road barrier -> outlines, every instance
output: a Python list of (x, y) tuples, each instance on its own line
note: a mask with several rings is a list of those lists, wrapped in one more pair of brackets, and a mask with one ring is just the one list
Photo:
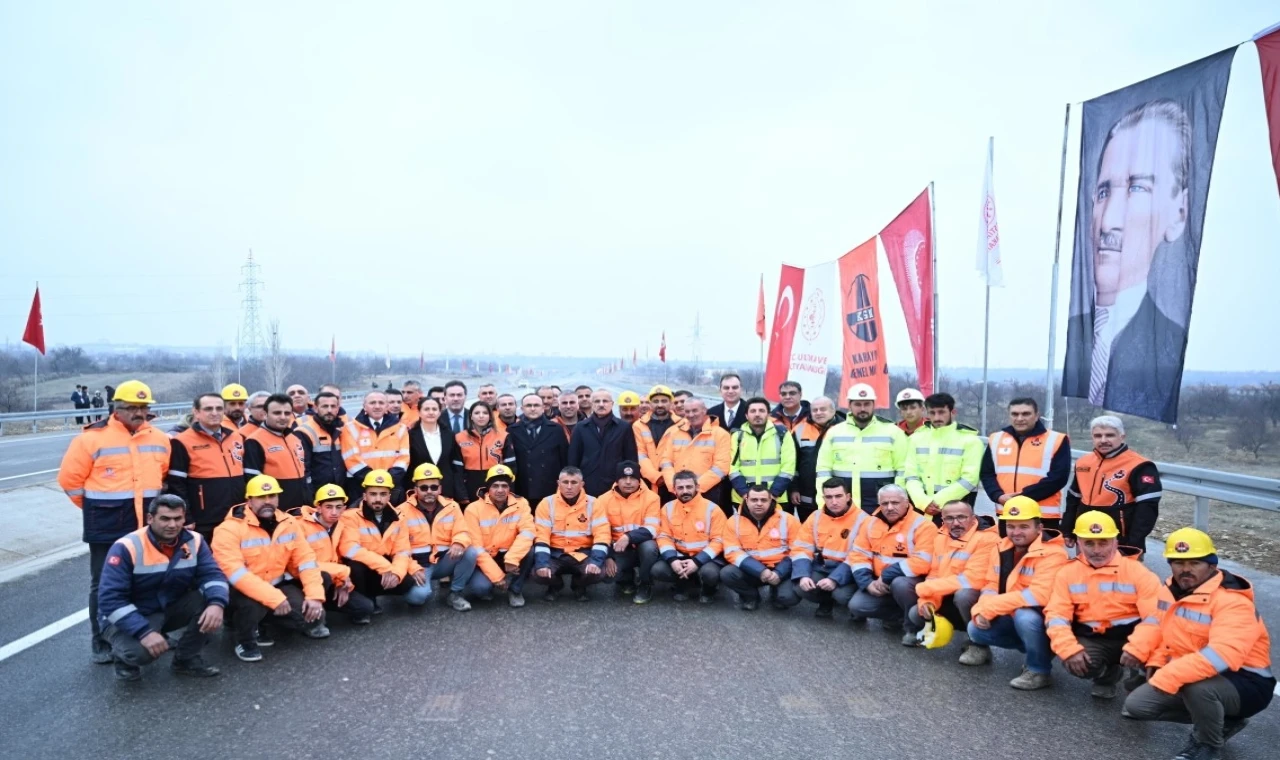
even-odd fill
[[(0, 414), (0, 435), (4, 434), (5, 425), (12, 425), (18, 423), (31, 423), (31, 432), (36, 432), (38, 423), (44, 421), (61, 421), (62, 425), (76, 424), (71, 421), (75, 418), (87, 418), (91, 420), (99, 416), (105, 417), (108, 412), (105, 407), (100, 409), (64, 409)], [(150, 405), (151, 412), (162, 418), (179, 417), (191, 410), (191, 402), (173, 402)], [(342, 400), (344, 404), (361, 401), (362, 395), (344, 394)]]

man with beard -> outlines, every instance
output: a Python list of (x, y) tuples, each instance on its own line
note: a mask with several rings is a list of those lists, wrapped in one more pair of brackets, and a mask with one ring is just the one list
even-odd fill
[(394, 479), (386, 470), (371, 470), (362, 481), (363, 493), (361, 507), (347, 510), (342, 517), (342, 532), (338, 548), (344, 562), (351, 567), (351, 578), (356, 590), (366, 597), (374, 600), (383, 595), (399, 595), (409, 606), (424, 606), (432, 594), (430, 579), (425, 569), (412, 559), (410, 538), (405, 522), (390, 505)]
[[(794, 560), (802, 556), (803, 550), (798, 544), (802, 526), (794, 516), (779, 509), (767, 485), (753, 482), (742, 502), (743, 506), (726, 522), (723, 534), (724, 554), (727, 564), (721, 571), (721, 582), (738, 594), (740, 610), (751, 611), (757, 609), (761, 600), (761, 589), (774, 588), (772, 605), (776, 609), (787, 609), (799, 603), (800, 598), (790, 580)], [(766, 403), (763, 407), (767, 416), (768, 407)]]
[(604, 509), (608, 516), (612, 538), (610, 553), (604, 567), (606, 579), (617, 582), (624, 595), (634, 594), (634, 603), (646, 604), (652, 597), (651, 569), (658, 558), (656, 537), (660, 522), (660, 506), (658, 496), (650, 490), (641, 488), (640, 469), (638, 463), (625, 461), (619, 464), (617, 479), (613, 488), (597, 500), (597, 508)]
[[(1092, 420), (1090, 425), (1093, 450), (1075, 462), (1072, 482), (1068, 487), (1063, 515), (1063, 525), (1074, 524), (1076, 513), (1087, 510), (1096, 510), (1107, 514), (1118, 525), (1120, 545), (1145, 550), (1146, 539), (1156, 524), (1162, 488), (1160, 474), (1155, 464), (1127, 446), (1124, 424), (1120, 418), (1104, 414)], [(1074, 540), (1067, 540), (1068, 546), (1074, 545)]]
[(272, 394), (266, 401), (267, 412), (262, 425), (246, 437), (244, 447), (245, 454), (244, 471), (248, 477), (264, 474), (273, 477), (282, 488), (279, 500), (279, 509), (288, 512), (298, 509), (309, 502), (310, 498), (306, 472), (305, 449), (300, 436), (293, 431), (294, 415), (288, 397), (282, 394)]
[(910, 488), (913, 482), (918, 482), (914, 450), (904, 432), (893, 423), (875, 415), (876, 392), (869, 384), (858, 383), (848, 391), (849, 413), (846, 420), (833, 426), (817, 458), (816, 479), (820, 482), (834, 476), (845, 479), (849, 484), (856, 503), (870, 515), (879, 508), (879, 488), (894, 484)]
[[(652, 406), (651, 412), (641, 417), (633, 425), (641, 477), (647, 486), (656, 491), (665, 490), (660, 466), (659, 445), (665, 432), (679, 419), (672, 416), (673, 393), (666, 385), (655, 385), (649, 395)], [(665, 498), (673, 498), (667, 490)]]
[(322, 391), (315, 397), (315, 411), (300, 420), (295, 430), (303, 446), (309, 484), (314, 487), (331, 484), (340, 486), (346, 481), (346, 470), (340, 445), (342, 424), (339, 418), (340, 397), (331, 391)]
[(561, 575), (570, 575), (571, 589), (579, 602), (588, 601), (587, 586), (604, 580), (603, 569), (611, 542), (608, 516), (598, 506), (594, 497), (584, 493), (582, 471), (575, 467), (565, 467), (560, 473), (557, 492), (546, 498), (539, 504), (535, 512), (534, 575), (537, 582), (547, 585), (545, 601), (554, 601), (562, 584)]
[(838, 584), (839, 576), (832, 580), (831, 575), (853, 555), (854, 545), (863, 523), (870, 518), (860, 509), (852, 508), (850, 493), (844, 480), (830, 477), (823, 485), (824, 507), (810, 515), (804, 524), (797, 539), (800, 556), (794, 562), (792, 573), (797, 590), (803, 598), (816, 604), (815, 617), (831, 618), (835, 605), (847, 606), (856, 589), (851, 578), (843, 584)]
[(676, 500), (668, 501), (662, 508), (657, 542), (660, 558), (651, 571), (653, 580), (672, 584), (673, 601), (687, 601), (690, 589), (699, 588), (699, 603), (708, 604), (713, 601), (720, 579), (721, 568), (726, 564), (720, 557), (723, 548), (724, 512), (715, 504), (699, 494), (698, 475), (683, 469), (672, 477)]
[(245, 412), (249, 394), (244, 386), (237, 383), (232, 383), (225, 386), (220, 393), (225, 405), (225, 415), (231, 427), (238, 429), (247, 422)]
[[(950, 622), (956, 630), (964, 630), (970, 621), (972, 608), (978, 599), (1000, 538), (989, 516), (976, 517), (970, 504), (962, 499), (946, 502), (940, 511), (941, 526), (933, 542), (931, 565), (926, 579), (915, 587), (919, 604), (909, 613), (914, 627), (918, 630), (935, 615), (940, 615)], [(960, 664), (975, 664), (990, 652), (968, 644), (960, 655)]]
[[(475, 546), (481, 549), (477, 564), (477, 572), (472, 574), (466, 593), (474, 598), (487, 599), (496, 591), (506, 590), (510, 607), (519, 608), (524, 606), (523, 587), (531, 573), (533, 565), (532, 545), (536, 536), (534, 520), (527, 500), (511, 493), (512, 471), (504, 465), (495, 465), (486, 474), (486, 486), (480, 498), (468, 505), (464, 513), (470, 535)], [(528, 397), (537, 398), (534, 393)]]

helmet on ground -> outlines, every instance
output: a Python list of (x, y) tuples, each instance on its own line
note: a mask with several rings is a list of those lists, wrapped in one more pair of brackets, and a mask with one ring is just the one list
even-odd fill
[(1086, 539), (1108, 539), (1118, 537), (1119, 532), (1115, 522), (1109, 515), (1097, 510), (1090, 510), (1079, 515), (1074, 526), (1074, 534), (1077, 538)]
[(1019, 495), (1011, 498), (1004, 504), (999, 515), (999, 519), (1007, 521), (1020, 521), (1043, 517), (1039, 503), (1029, 497)]
[(486, 485), (496, 480), (504, 480), (509, 483), (513, 482), (514, 478), (514, 474), (510, 468), (504, 465), (499, 464), (492, 467), (486, 472)]
[(380, 487), (393, 489), (395, 485), (394, 480), (389, 472), (383, 469), (375, 469), (366, 474), (362, 482), (362, 487), (366, 488), (371, 487)]
[(435, 464), (429, 463), (424, 463), (416, 467), (412, 475), (412, 480), (415, 484), (420, 481), (432, 479), (437, 480), (442, 480), (443, 476), (440, 470)]
[(1195, 528), (1187, 527), (1173, 531), (1167, 538), (1164, 558), (1172, 560), (1201, 559), (1217, 553), (1211, 538), (1205, 533)]
[(232, 383), (225, 386), (221, 391), (221, 396), (224, 401), (247, 401), (249, 395), (245, 387), (237, 383)]
[(154, 404), (155, 400), (150, 387), (138, 380), (129, 380), (119, 384), (111, 400), (128, 404)]
[(954, 627), (950, 621), (935, 610), (930, 620), (926, 621), (925, 627), (917, 635), (917, 642), (927, 649), (937, 649), (945, 647), (951, 641), (954, 631)]
[(923, 403), (925, 399), (920, 390), (913, 388), (908, 388), (903, 390), (897, 395), (895, 405), (900, 405), (906, 402), (918, 402)]
[(857, 383), (850, 387), (847, 396), (847, 401), (876, 401), (876, 394), (875, 390), (871, 385), (864, 383)]
[(265, 475), (257, 475), (249, 480), (246, 485), (246, 490), (245, 494), (246, 498), (258, 496), (263, 496), (281, 493), (282, 489), (277, 480), (271, 476)]
[(342, 499), (345, 503), (348, 498), (344, 490), (341, 486), (334, 484), (328, 484), (320, 487), (316, 492), (314, 502), (317, 505), (322, 502), (337, 499)]

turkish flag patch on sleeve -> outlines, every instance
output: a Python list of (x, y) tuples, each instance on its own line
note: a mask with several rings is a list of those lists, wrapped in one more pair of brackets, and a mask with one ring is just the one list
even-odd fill
[(1148, 475), (1141, 478), (1141, 482), (1145, 484), (1155, 484), (1155, 476)]
[(117, 566), (121, 564), (121, 558), (117, 555), (113, 555), (108, 558), (108, 563), (114, 566)]

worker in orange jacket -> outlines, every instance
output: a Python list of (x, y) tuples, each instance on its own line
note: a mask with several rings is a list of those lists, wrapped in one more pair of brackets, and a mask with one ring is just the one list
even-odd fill
[(337, 548), (345, 563), (350, 566), (352, 581), (359, 592), (374, 600), (376, 610), (378, 597), (389, 594), (402, 596), (406, 603), (416, 607), (425, 605), (433, 592), (426, 569), (413, 559), (408, 529), (404, 521), (391, 506), (391, 496), (395, 481), (388, 471), (379, 469), (368, 472), (361, 483), (364, 493), (359, 507), (346, 510), (341, 519), (342, 529)]
[(792, 575), (798, 592), (803, 598), (816, 604), (815, 617), (831, 618), (835, 604), (847, 606), (856, 590), (851, 573), (846, 583), (839, 585), (830, 576), (852, 556), (855, 542), (864, 522), (870, 518), (862, 509), (852, 509), (852, 496), (848, 482), (841, 478), (826, 479), (822, 486), (824, 508), (813, 511), (804, 522), (796, 542), (801, 554), (793, 563)]
[(556, 493), (545, 498), (538, 506), (535, 513), (534, 573), (535, 581), (547, 585), (545, 601), (554, 601), (563, 583), (561, 575), (571, 576), (571, 589), (578, 601), (589, 601), (587, 586), (604, 581), (603, 567), (607, 558), (611, 541), (608, 515), (598, 507), (596, 498), (584, 493), (582, 471), (575, 467), (567, 466), (560, 473)]
[(721, 428), (716, 420), (708, 417), (704, 400), (691, 397), (686, 400), (684, 418), (665, 433), (659, 445), (659, 458), (664, 484), (670, 493), (674, 494), (674, 475), (681, 471), (691, 471), (697, 476), (699, 493), (721, 507), (726, 517), (733, 514), (733, 507), (726, 480), (731, 467), (732, 453), (732, 440), (728, 432)]
[(1253, 585), (1243, 577), (1219, 568), (1217, 552), (1209, 536), (1193, 528), (1181, 528), (1167, 536), (1164, 555), (1173, 574), (1160, 591), (1157, 605), (1161, 619), (1159, 644), (1146, 662), (1149, 680), (1128, 695), (1121, 715), (1133, 719), (1192, 723), (1192, 733), (1180, 757), (1220, 759), (1224, 742), (1244, 728), (1249, 718), (1266, 708), (1274, 695), (1277, 682), (1270, 669), (1270, 637), (1255, 604)]
[(632, 425), (637, 449), (637, 457), (642, 479), (649, 488), (658, 491), (663, 484), (659, 447), (665, 432), (682, 419), (672, 414), (673, 395), (671, 389), (664, 385), (656, 385), (648, 394), (652, 408), (650, 412), (643, 415)]
[(281, 486), (270, 476), (258, 475), (246, 484), (246, 503), (233, 508), (224, 522), (215, 529), (212, 544), (213, 555), (231, 584), (228, 611), (237, 643), (234, 652), (244, 662), (257, 662), (263, 658), (259, 647), (272, 645), (272, 638), (260, 626), (271, 612), (270, 623), (300, 632), (311, 639), (327, 638), (330, 630), (325, 626), (323, 605), (327, 595), (315, 555), (297, 518), (277, 509)]
[(660, 558), (651, 571), (653, 580), (672, 584), (674, 601), (685, 601), (695, 581), (700, 588), (699, 603), (708, 604), (713, 600), (720, 580), (721, 570), (727, 563), (721, 558), (725, 517), (719, 506), (699, 494), (699, 476), (691, 470), (676, 472), (673, 482), (676, 498), (662, 506), (657, 542)]
[(918, 603), (915, 586), (924, 580), (931, 566), (933, 542), (936, 529), (930, 520), (913, 509), (907, 491), (894, 483), (878, 489), (879, 507), (863, 525), (856, 537), (853, 550), (845, 564), (831, 575), (840, 586), (851, 576), (856, 589), (848, 604), (851, 621), (858, 622), (871, 618), (880, 619), (887, 629), (905, 629), (902, 644), (916, 646), (916, 625), (906, 616)]
[(298, 509), (298, 520), (308, 544), (315, 553), (317, 564), (326, 583), (325, 609), (344, 612), (354, 625), (368, 625), (375, 608), (373, 601), (356, 590), (350, 578), (350, 567), (343, 563), (337, 550), (341, 529), (341, 517), (347, 506), (347, 497), (340, 485), (322, 485), (315, 493), (314, 506), (304, 506)]
[(967, 629), (972, 648), (959, 660), (963, 665), (980, 665), (990, 662), (990, 646), (1015, 649), (1025, 653), (1023, 672), (1009, 682), (1013, 688), (1030, 691), (1051, 686), (1052, 652), (1046, 630), (1043, 608), (1048, 602), (1056, 574), (1069, 560), (1059, 531), (1044, 528), (1041, 505), (1032, 497), (1018, 495), (1006, 501), (998, 518), (1005, 523), (1006, 536), (998, 545), (986, 577), (979, 600), (972, 609), (972, 619)]
[(611, 534), (609, 557), (604, 566), (606, 581), (617, 582), (624, 595), (634, 595), (633, 603), (644, 604), (652, 599), (652, 567), (659, 560), (656, 539), (660, 521), (660, 503), (656, 493), (641, 486), (641, 470), (638, 462), (624, 461), (618, 464), (618, 475), (614, 487), (596, 499), (597, 509), (603, 509), (608, 517)]
[(249, 478), (262, 473), (275, 478), (283, 490), (280, 496), (280, 510), (290, 512), (310, 502), (306, 456), (302, 433), (295, 432), (295, 420), (291, 402), (285, 394), (271, 394), (265, 401), (265, 415), (262, 425), (245, 435), (244, 453), (244, 471)]
[(102, 635), (98, 613), (98, 588), (103, 565), (114, 542), (145, 525), (144, 512), (150, 501), (160, 494), (168, 471), (171, 454), (170, 438), (147, 422), (150, 405), (155, 402), (150, 388), (139, 381), (131, 380), (120, 384), (113, 395), (113, 411), (109, 417), (87, 426), (71, 443), (63, 457), (58, 474), (59, 484), (73, 504), (82, 510), (83, 526), (82, 540), (89, 545), (90, 582), (89, 599), (92, 656), (94, 663), (110, 665), (113, 661), (110, 646)]
[(389, 474), (393, 482), (392, 490), (398, 496), (409, 460), (409, 445), (407, 429), (399, 420), (399, 415), (388, 410), (385, 393), (374, 390), (365, 396), (362, 411), (343, 426), (340, 441), (342, 455), (348, 478), (347, 489), (358, 499), (365, 477), (374, 470), (383, 470)]
[(475, 569), (480, 549), (473, 546), (462, 510), (456, 502), (442, 495), (443, 475), (435, 464), (423, 463), (412, 473), (413, 491), (396, 510), (408, 530), (413, 559), (426, 570), (428, 578), (450, 578), (449, 606), (457, 611), (467, 611), (472, 608), (463, 593)]
[(495, 590), (507, 592), (509, 605), (515, 608), (524, 607), (523, 586), (532, 572), (533, 560), (532, 546), (536, 537), (535, 524), (528, 502), (524, 498), (510, 493), (515, 474), (506, 465), (496, 465), (488, 470), (485, 487), (480, 498), (468, 505), (464, 513), (473, 545), (481, 549), (477, 565), (478, 572), (472, 575), (466, 592), (471, 596), (483, 599), (491, 596)]
[(1101, 699), (1114, 699), (1124, 668), (1140, 670), (1159, 644), (1160, 634), (1157, 600), (1161, 585), (1158, 577), (1140, 562), (1141, 551), (1119, 544), (1120, 531), (1112, 517), (1100, 511), (1086, 511), (1076, 518), (1074, 533), (1081, 552), (1057, 572), (1049, 600), (1045, 607), (1046, 630), (1053, 650), (1070, 674), (1093, 680), (1091, 696)]
[[(940, 512), (941, 526), (934, 537), (931, 566), (926, 579), (916, 586), (918, 605), (909, 613), (917, 629), (936, 614), (944, 616), (957, 630), (963, 630), (971, 620), (972, 608), (978, 600), (1000, 539), (991, 518), (975, 516), (972, 505), (961, 498), (945, 502)], [(961, 656), (969, 652), (972, 645), (966, 645)]]
[(738, 595), (740, 608), (745, 611), (753, 611), (758, 608), (761, 598), (761, 589), (773, 587), (773, 605), (775, 609), (787, 609), (799, 603), (800, 598), (790, 580), (794, 561), (805, 555), (799, 544), (803, 526), (794, 515), (780, 509), (767, 483), (751, 483), (743, 500), (743, 507), (725, 522), (722, 535), (726, 565), (721, 572), (721, 581)]

